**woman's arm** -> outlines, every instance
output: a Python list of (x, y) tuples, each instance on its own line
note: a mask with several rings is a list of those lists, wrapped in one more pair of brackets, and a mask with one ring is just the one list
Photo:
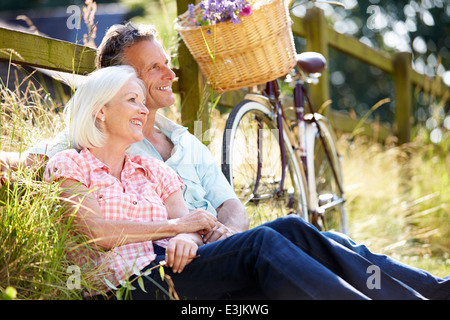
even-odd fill
[[(186, 230), (171, 238), (166, 249), (166, 261), (168, 266), (171, 267), (173, 272), (176, 273), (182, 272), (185, 266), (191, 262), (195, 257), (199, 246), (203, 245), (202, 235), (208, 234), (216, 225), (217, 219), (207, 211), (200, 209), (189, 212), (181, 192), (174, 193), (165, 200), (165, 205), (168, 211), (169, 218), (175, 219), (176, 223), (180, 230)], [(189, 225), (197, 225), (199, 226), (206, 225), (209, 227), (193, 232), (187, 231)]]
[(190, 215), (183, 216), (184, 212), (183, 205), (175, 204), (174, 200), (182, 198), (181, 191), (178, 191), (170, 195), (165, 201), (166, 205), (170, 208), (169, 220), (163, 221), (142, 222), (130, 221), (116, 221), (104, 219), (101, 210), (100, 206), (87, 187), (72, 179), (67, 179), (60, 184), (64, 189), (61, 195), (65, 200), (70, 210), (75, 213), (74, 219), (77, 225), (83, 233), (89, 237), (97, 245), (106, 249), (110, 249), (114, 247), (131, 243), (162, 239), (176, 236), (181, 233), (194, 233), (202, 230), (209, 231), (214, 227), (215, 221), (205, 216), (202, 218), (194, 217)]

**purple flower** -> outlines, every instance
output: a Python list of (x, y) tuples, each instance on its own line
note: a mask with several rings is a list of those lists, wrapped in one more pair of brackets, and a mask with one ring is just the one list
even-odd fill
[(195, 17), (195, 5), (193, 4), (188, 4), (188, 6), (189, 18), (191, 19)]
[(212, 25), (218, 22), (222, 22), (229, 21), (236, 24), (240, 22), (239, 15), (244, 15), (242, 16), (250, 15), (252, 11), (251, 6), (247, 2), (247, 0), (202, 0), (198, 6), (200, 10), (200, 14), (195, 16), (194, 8), (193, 4), (188, 6), (189, 14), (190, 19), (196, 18), (192, 21), (196, 21), (196, 25)]

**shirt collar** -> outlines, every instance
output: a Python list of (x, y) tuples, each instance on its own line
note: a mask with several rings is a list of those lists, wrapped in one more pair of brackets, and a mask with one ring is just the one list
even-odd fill
[[(80, 152), (80, 154), (84, 157), (88, 159), (88, 160), (91, 164), (94, 170), (95, 169), (102, 169), (109, 173), (111, 172), (110, 167), (105, 164), (93, 155), (87, 148), (83, 148)], [(128, 174), (132, 174), (136, 169), (140, 168), (147, 172), (148, 170), (139, 163), (135, 161), (134, 160), (134, 156), (126, 154), (125, 155), (124, 162), (124, 166), (122, 172)]]
[(172, 121), (158, 112), (155, 117), (155, 125), (167, 136), (173, 141), (176, 139), (188, 130), (187, 127), (182, 126)]
[(110, 172), (110, 168), (93, 155), (87, 148), (82, 148), (81, 152), (80, 150), (80, 155), (81, 155), (85, 158), (86, 158), (93, 168), (94, 169), (105, 169), (109, 172), (108, 173)]

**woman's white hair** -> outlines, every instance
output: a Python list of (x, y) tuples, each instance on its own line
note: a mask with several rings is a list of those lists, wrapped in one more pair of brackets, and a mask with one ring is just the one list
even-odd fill
[(85, 148), (100, 147), (104, 146), (106, 136), (100, 129), (98, 122), (97, 115), (101, 108), (107, 104), (129, 80), (134, 79), (142, 86), (144, 94), (146, 93), (145, 87), (142, 81), (138, 78), (134, 69), (129, 66), (121, 65), (123, 66), (113, 66), (100, 69), (89, 74), (78, 88), (67, 104), (64, 110), (64, 116), (70, 138), (72, 143), (72, 147), (79, 149)]

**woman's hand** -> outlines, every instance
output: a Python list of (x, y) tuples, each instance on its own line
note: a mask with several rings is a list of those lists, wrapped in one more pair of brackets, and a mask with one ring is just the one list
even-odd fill
[(177, 219), (174, 219), (174, 222), (178, 229), (178, 233), (192, 233), (196, 232), (202, 235), (210, 233), (216, 226), (217, 218), (208, 212), (202, 209), (196, 209), (192, 211)]
[(186, 265), (190, 263), (196, 256), (198, 247), (195, 237), (199, 235), (193, 234), (178, 234), (178, 235), (170, 239), (168, 245), (166, 249), (166, 264), (172, 268), (173, 273), (181, 273)]

